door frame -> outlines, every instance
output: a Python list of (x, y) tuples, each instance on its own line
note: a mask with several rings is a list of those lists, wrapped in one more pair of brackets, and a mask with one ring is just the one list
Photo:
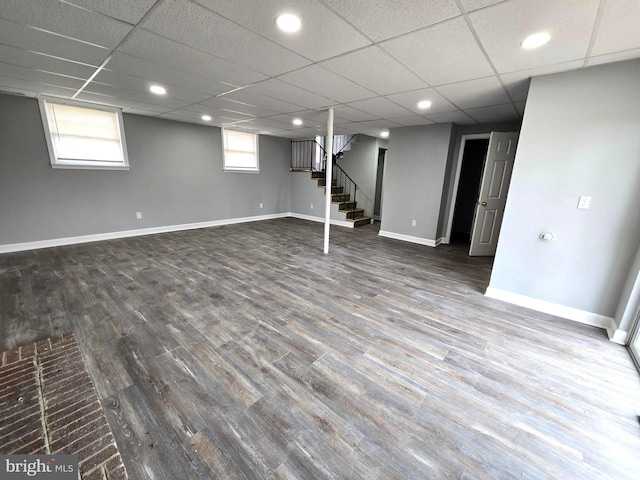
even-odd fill
[[(640, 372), (640, 308), (636, 317), (635, 324), (631, 330), (629, 340), (627, 344), (628, 349), (631, 357)], [(633, 347), (635, 343), (637, 346)]]
[[(487, 133), (473, 134), (467, 134), (461, 136), (459, 152), (457, 161), (451, 200), (448, 217), (447, 226), (445, 233), (444, 243), (446, 244), (450, 243), (450, 238), (452, 229), (453, 219), (457, 197), (463, 157), (466, 144), (468, 140), (490, 139), (491, 135), (491, 131)], [(486, 163), (486, 156), (485, 161)]]

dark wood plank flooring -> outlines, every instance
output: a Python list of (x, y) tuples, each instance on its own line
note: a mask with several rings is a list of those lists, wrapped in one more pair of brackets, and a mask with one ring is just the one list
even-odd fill
[(632, 479), (640, 476), (640, 378), (625, 348), (608, 341), (604, 331), (485, 298), (491, 265), (490, 259), (468, 257), (463, 246), (430, 248), (378, 237), (375, 225), (352, 229), (332, 228), (332, 254), (322, 255), (322, 225), (295, 219), (282, 219), (252, 223), (0, 255), (0, 351), (69, 330), (75, 333), (132, 479), (274, 479), (278, 478), (403, 479)]

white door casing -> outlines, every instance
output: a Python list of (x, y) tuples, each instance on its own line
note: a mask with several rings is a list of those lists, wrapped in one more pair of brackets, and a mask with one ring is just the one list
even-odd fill
[(480, 188), (472, 230), (471, 243), (469, 255), (474, 256), (491, 256), (495, 254), (514, 162), (517, 143), (519, 132), (492, 132), (491, 135)]

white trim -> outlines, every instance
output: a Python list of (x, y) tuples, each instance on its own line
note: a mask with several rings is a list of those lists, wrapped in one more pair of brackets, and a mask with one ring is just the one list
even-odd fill
[(432, 247), (436, 247), (439, 243), (439, 242), (431, 239), (427, 239), (393, 232), (380, 230), (378, 234), (380, 236), (413, 243)]
[[(248, 131), (222, 127), (221, 129), (222, 152), (223, 156), (223, 172), (228, 173), (260, 173), (259, 150), (259, 133), (252, 131)], [(253, 153), (255, 157), (255, 167), (227, 167), (227, 151), (225, 137), (225, 132), (231, 132), (244, 135), (254, 135), (255, 149)]]
[[(325, 218), (298, 213), (290, 212), (288, 216), (295, 218), (317, 222), (325, 223)], [(331, 219), (330, 224), (344, 227), (349, 228), (354, 228), (354, 223), (340, 220)]]
[(448, 243), (445, 238), (446, 237), (441, 237), (435, 240), (435, 246), (438, 246), (442, 244), (448, 244)]
[[(127, 145), (122, 113), (122, 109), (118, 107), (63, 98), (53, 97), (40, 94), (37, 98), (47, 146), (50, 160), (51, 168), (70, 169), (103, 170), (130, 170)], [(59, 158), (51, 136), (51, 132), (46, 103), (72, 106), (89, 110), (97, 110), (116, 114), (118, 127), (120, 147), (122, 155), (122, 162), (104, 162), (99, 160), (89, 159), (71, 159)]]
[(454, 180), (454, 184), (451, 199), (451, 204), (448, 217), (447, 228), (445, 232), (444, 243), (448, 244), (450, 240), (453, 219), (458, 192), (461, 169), (465, 146), (467, 140), (486, 139), (490, 139), (491, 135), (490, 133), (483, 133), (479, 134), (472, 134), (462, 135), (461, 138), (458, 158)]
[(485, 296), (503, 301), (545, 313), (575, 321), (581, 323), (606, 329), (610, 338), (615, 337), (616, 326), (613, 318), (599, 314), (531, 297), (514, 293), (491, 287), (488, 287), (485, 293)]
[(608, 337), (611, 342), (617, 343), (621, 345), (626, 345), (628, 337), (628, 332), (618, 329), (614, 328), (607, 328)]
[(0, 245), (0, 253), (8, 253), (76, 244), (99, 241), (170, 232), (187, 230), (211, 227), (249, 222), (281, 218), (292, 216), (288, 211), (287, 213), (273, 214), (228, 219), (194, 223), (165, 226), (123, 231), (87, 235), (29, 242)]

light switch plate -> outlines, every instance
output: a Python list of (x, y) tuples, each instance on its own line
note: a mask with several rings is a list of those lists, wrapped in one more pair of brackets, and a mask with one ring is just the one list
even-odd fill
[(580, 209), (589, 209), (592, 197), (588, 196), (580, 196), (577, 208)]

